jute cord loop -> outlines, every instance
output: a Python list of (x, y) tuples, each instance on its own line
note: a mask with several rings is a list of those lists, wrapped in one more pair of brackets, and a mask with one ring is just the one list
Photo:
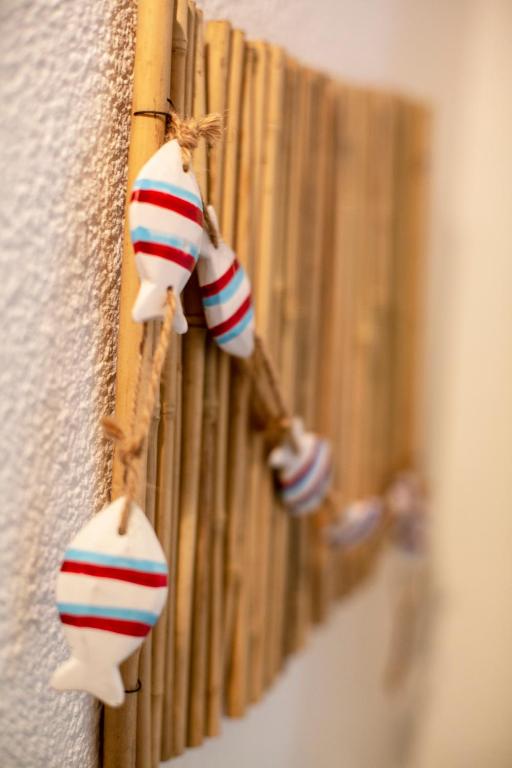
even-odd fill
[[(165, 314), (161, 328), (158, 343), (152, 359), (151, 369), (137, 425), (135, 422), (135, 407), (133, 408), (130, 434), (126, 434), (116, 420), (112, 417), (104, 417), (102, 423), (106, 436), (117, 445), (120, 460), (123, 466), (123, 493), (125, 500), (119, 523), (118, 532), (121, 536), (126, 533), (131, 507), (139, 487), (141, 460), (145, 443), (148, 436), (160, 384), (161, 373), (169, 345), (176, 308), (176, 299), (173, 289), (168, 289)], [(137, 379), (137, 389), (141, 378), (141, 368), (139, 367)]]

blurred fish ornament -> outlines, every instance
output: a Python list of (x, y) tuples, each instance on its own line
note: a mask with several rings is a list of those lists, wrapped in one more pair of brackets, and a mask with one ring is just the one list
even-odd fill
[(378, 496), (353, 502), (348, 505), (341, 519), (331, 524), (326, 530), (328, 541), (333, 546), (347, 548), (353, 547), (365, 541), (376, 531), (383, 516), (383, 507), (382, 500)]
[(313, 433), (304, 431), (302, 420), (295, 418), (291, 420), (290, 434), (281, 445), (273, 449), (269, 456), (269, 464), (276, 472), (276, 481), (282, 501), (293, 515), (302, 515), (315, 511), (324, 501), (330, 489), (332, 478), (332, 463), (331, 450), (329, 442)]
[[(218, 235), (218, 247), (215, 247), (205, 229), (198, 264), (198, 277), (202, 302), (208, 328), (216, 343), (226, 352), (237, 357), (248, 358), (254, 350), (254, 314), (251, 297), (251, 286), (245, 271), (238, 261), (235, 254)], [(214, 208), (208, 205), (209, 218), (218, 234), (218, 224)]]
[(56, 591), (57, 605), (67, 640), (71, 648), (71, 657), (56, 670), (50, 683), (59, 690), (76, 689), (89, 692), (110, 706), (119, 706), (124, 701), (124, 688), (118, 665), (138, 647), (156, 622), (163, 608), (167, 594), (168, 570), (164, 554), (152, 527), (140, 508), (132, 503), (128, 527), (125, 534), (118, 533), (119, 521), (125, 500), (122, 496), (94, 516), (76, 536), (65, 553), (58, 578)]
[(203, 233), (203, 209), (199, 187), (192, 170), (183, 170), (182, 150), (177, 140), (173, 139), (165, 143), (149, 160), (140, 171), (134, 183), (129, 208), (130, 233), (136, 257), (136, 262), (141, 284), (132, 312), (133, 318), (137, 323), (164, 316), (167, 291), (168, 287), (173, 287), (177, 303), (173, 329), (178, 333), (185, 333), (188, 327), (181, 304), (180, 295), (196, 264)]
[(401, 472), (395, 479), (387, 493), (387, 504), (390, 511), (393, 523), (393, 540), (397, 549), (404, 557), (423, 559), (426, 549), (426, 538), (427, 504), (420, 480), (417, 474), (413, 472)]

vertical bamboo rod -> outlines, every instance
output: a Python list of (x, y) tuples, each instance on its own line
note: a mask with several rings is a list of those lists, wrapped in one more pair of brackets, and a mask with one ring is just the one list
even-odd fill
[[(190, 327), (183, 340), (181, 476), (180, 480), (175, 629), (174, 683), (173, 698), (173, 754), (180, 755), (186, 747), (189, 703), (189, 689), (192, 631), (192, 615), (194, 588), (194, 574), (198, 511), (204, 371), (206, 331), (202, 328)], [(184, 101), (185, 115), (190, 117), (194, 102), (195, 22), (195, 5), (190, 2), (186, 3), (187, 32), (187, 49), (185, 62)], [(184, 297), (186, 311), (197, 299), (197, 290), (192, 279), (186, 287)]]
[[(136, 760), (137, 768), (151, 768), (159, 764), (158, 755), (155, 762), (152, 758), (152, 643), (153, 638), (151, 635), (142, 646), (139, 664), (139, 678), (141, 686), (137, 700), (137, 737)], [(146, 495), (145, 512), (151, 524), (155, 524), (156, 489), (158, 458), (158, 429), (160, 418), (160, 402), (156, 401), (148, 441), (146, 480)], [(155, 344), (154, 339), (151, 351), (153, 355)]]
[[(180, 503), (182, 396), (182, 337), (177, 335), (174, 347), (167, 359), (163, 398), (171, 411), (175, 407), (176, 417), (173, 444), (168, 446), (168, 454), (165, 466), (168, 474), (163, 481), (168, 491), (171, 508), (171, 546), (170, 579), (168, 603), (164, 696), (163, 701), (161, 747), (161, 760), (167, 760), (173, 755), (175, 731), (174, 704), (176, 594), (177, 587), (178, 559), (178, 534)], [(188, 0), (176, 0), (172, 44), (172, 76), (170, 81), (171, 99), (175, 109), (182, 116), (185, 112), (188, 18)]]
[(161, 416), (158, 451), (159, 455), (157, 500), (156, 509), (156, 530), (165, 553), (169, 568), (169, 581), (168, 598), (162, 615), (153, 632), (152, 683), (152, 703), (153, 763), (157, 765), (161, 757), (163, 732), (168, 739), (171, 735), (168, 713), (168, 691), (172, 685), (172, 679), (168, 679), (167, 674), (173, 667), (172, 662), (174, 599), (173, 601), (176, 569), (176, 547), (177, 511), (173, 502), (175, 491), (176, 434), (179, 426), (178, 405), (179, 390), (178, 386), (177, 355), (177, 344), (174, 343), (169, 351), (163, 370), (161, 393)]
[[(213, 524), (211, 542), (210, 601), (207, 685), (207, 736), (219, 735), (223, 698), (224, 649), (223, 640), (224, 537), (226, 512), (226, 490), (225, 486), (229, 387), (229, 360), (224, 353), (218, 351), (218, 423), (216, 453), (216, 477)], [(207, 107), (209, 112), (225, 113), (227, 94), (227, 76), (230, 52), (231, 28), (228, 22), (209, 22), (206, 27)], [(220, 142), (209, 151), (208, 161), (208, 181), (209, 201), (215, 207), (219, 221), (222, 221), (223, 173), (224, 142)]]
[[(339, 416), (338, 401), (339, 393), (333, 379), (338, 378), (340, 366), (339, 355), (341, 348), (341, 328), (334, 323), (335, 304), (340, 301), (340, 285), (336, 278), (335, 251), (333, 233), (336, 207), (335, 182), (335, 165), (336, 161), (335, 132), (337, 126), (335, 118), (335, 100), (339, 99), (339, 89), (328, 81), (322, 91), (322, 100), (319, 106), (318, 166), (319, 208), (319, 227), (317, 232), (319, 253), (319, 260), (321, 309), (317, 322), (317, 342), (315, 346), (315, 367), (317, 374), (315, 385), (315, 426), (321, 434), (330, 439), (334, 457), (336, 453), (336, 431), (334, 427)], [(326, 619), (332, 594), (332, 559), (326, 543), (322, 521), (326, 514), (325, 506), (317, 513), (313, 528), (313, 619), (318, 622)], [(333, 480), (333, 491), (336, 491), (339, 479), (336, 471)]]
[[(215, 460), (218, 405), (217, 380), (217, 352), (213, 339), (207, 339), (205, 350), (205, 371), (203, 395), (203, 413), (197, 541), (195, 563), (191, 655), (190, 686), (187, 738), (187, 746), (199, 746), (205, 738), (207, 657), (209, 638), (209, 584), (211, 527), (214, 513), (215, 473)], [(196, 39), (195, 54), (194, 113), (196, 119), (206, 113), (206, 94), (204, 32), (202, 12), (197, 8), (195, 30)], [(207, 182), (207, 159), (205, 142), (201, 141), (200, 145), (194, 155), (194, 166), (203, 197), (206, 200)]]
[[(173, 0), (159, 0), (152, 2), (141, 0), (138, 7), (132, 105), (133, 111), (152, 109), (165, 111), (170, 79)], [(124, 253), (121, 278), (119, 329), (116, 382), (116, 418), (123, 429), (129, 429), (130, 413), (136, 387), (137, 358), (142, 336), (142, 327), (131, 320), (131, 310), (139, 285), (128, 228), (126, 224), (124, 238)], [(137, 703), (136, 695), (128, 695), (124, 704), (119, 709), (105, 708), (103, 736), (103, 768), (134, 768), (136, 756), (135, 748)], [(163, 140), (165, 127), (163, 119), (134, 117), (131, 126), (128, 162), (128, 192), (141, 167), (160, 146)], [(137, 687), (138, 669), (138, 655), (133, 655), (121, 668), (126, 689), (131, 690)], [(114, 456), (112, 484), (114, 498), (118, 495), (122, 484), (122, 465), (116, 452)], [(146, 53), (149, 47), (155, 52), (149, 61)]]
[[(263, 128), (263, 166), (260, 205), (260, 217), (259, 226), (260, 234), (256, 268), (260, 327), (260, 333), (279, 374), (280, 368), (281, 322), (281, 288), (283, 256), (279, 241), (281, 224), (280, 207), (283, 201), (283, 121), (285, 58), (283, 50), (277, 46), (268, 46), (268, 80), (266, 98), (267, 103)], [(284, 513), (278, 501), (273, 497), (269, 511), (268, 564), (267, 594), (265, 599), (267, 618), (264, 652), (264, 681), (267, 687), (275, 676), (275, 650), (278, 638), (280, 603), (280, 577), (283, 539), (281, 535), (280, 517)], [(270, 471), (267, 465), (264, 471)]]
[[(249, 396), (250, 392), (248, 376), (246, 369), (233, 361), (231, 365), (230, 398), (230, 428), (228, 446), (229, 455), (226, 481), (227, 505), (224, 641), (225, 651), (230, 662), (226, 671), (226, 712), (232, 716), (241, 716), (245, 710), (246, 697), (248, 635), (247, 606), (247, 583), (244, 556), (247, 530), (245, 514)], [(223, 174), (222, 228), (226, 240), (233, 244), (237, 238), (237, 190), (239, 178), (239, 151), (242, 93), (245, 59), (244, 33), (239, 30), (233, 30), (231, 36), (230, 60), (227, 87), (226, 137)]]
[(206, 345), (201, 461), (201, 467), (195, 575), (194, 582), (193, 631), (192, 639), (189, 714), (187, 745), (192, 747), (200, 745), (205, 738), (207, 652), (210, 639), (208, 629), (210, 549), (211, 527), (214, 515), (214, 498), (216, 481), (215, 472), (215, 453), (217, 437), (218, 400), (217, 389), (217, 352), (214, 341), (209, 338)]

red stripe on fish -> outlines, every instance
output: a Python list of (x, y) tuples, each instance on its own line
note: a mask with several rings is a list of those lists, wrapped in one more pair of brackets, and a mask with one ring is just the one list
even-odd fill
[(235, 259), (223, 275), (216, 280), (200, 287), (200, 292), (203, 297), (208, 297), (218, 293), (227, 285), (238, 270), (240, 266), (239, 262)]
[(158, 243), (143, 241), (136, 241), (133, 245), (136, 254), (140, 253), (159, 257), (175, 263), (191, 272), (193, 271), (195, 264), (195, 260), (193, 256), (179, 249), (166, 245)]
[(162, 573), (152, 573), (123, 568), (104, 566), (88, 563), (67, 560), (63, 562), (60, 570), (64, 572), (80, 574), (101, 578), (108, 578), (156, 588), (168, 586), (167, 575)]
[(134, 637), (145, 637), (151, 629), (150, 625), (140, 622), (117, 619), (92, 616), (80, 616), (68, 614), (61, 614), (60, 619), (62, 623), (82, 628), (90, 628), (97, 629)]
[(228, 331), (240, 321), (249, 310), (251, 306), (251, 296), (250, 293), (240, 306), (233, 314), (230, 318), (215, 326), (210, 329), (210, 333), (214, 336), (220, 336)]
[(318, 442), (314, 447), (311, 457), (307, 459), (306, 464), (299, 468), (290, 478), (280, 480), (282, 487), (288, 489), (303, 479), (311, 470), (318, 456), (318, 454), (322, 447), (322, 443)]
[(175, 212), (193, 221), (202, 227), (203, 225), (203, 215), (202, 210), (190, 202), (181, 198), (165, 192), (149, 189), (137, 189), (132, 192), (131, 198), (131, 202), (149, 203), (149, 204)]

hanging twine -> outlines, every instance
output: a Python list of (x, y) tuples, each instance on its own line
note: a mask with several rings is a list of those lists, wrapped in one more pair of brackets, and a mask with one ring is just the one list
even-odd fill
[(222, 115), (213, 112), (198, 119), (193, 118), (183, 119), (174, 111), (171, 114), (171, 121), (167, 136), (167, 140), (176, 138), (181, 147), (184, 172), (189, 170), (193, 151), (197, 148), (200, 139), (204, 138), (208, 144), (212, 145), (219, 141), (222, 136), (223, 130), (223, 124)]
[(261, 365), (264, 371), (278, 409), (277, 426), (281, 432), (285, 433), (286, 437), (290, 442), (294, 451), (298, 452), (301, 448), (297, 444), (291, 427), (292, 421), (285, 403), (280, 387), (277, 374), (270, 358), (265, 348), (262, 338), (259, 335), (255, 335), (255, 358)]
[(144, 445), (148, 436), (160, 383), (161, 373), (169, 345), (176, 306), (176, 298), (172, 288), (167, 292), (166, 309), (157, 346), (153, 356), (150, 374), (139, 418), (136, 423), (135, 403), (137, 398), (137, 392), (141, 376), (141, 366), (138, 372), (131, 427), (130, 433), (126, 435), (114, 417), (104, 417), (102, 423), (106, 436), (116, 444), (119, 452), (119, 458), (123, 466), (123, 493), (125, 500), (119, 523), (118, 533), (123, 536), (127, 530), (132, 503), (136, 497), (139, 487), (142, 454)]

